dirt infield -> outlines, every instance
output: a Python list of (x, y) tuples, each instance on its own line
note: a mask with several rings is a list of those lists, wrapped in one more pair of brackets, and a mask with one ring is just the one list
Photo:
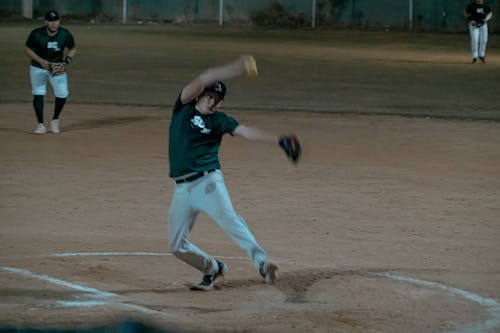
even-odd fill
[[(70, 75), (72, 95), (61, 117), (61, 134), (33, 135), (35, 119), (31, 106), (27, 77), (15, 76), (16, 71), (26, 72), (26, 59), (13, 58), (23, 47), (12, 50), (13, 37), (0, 41), (2, 59), (2, 82), (9, 82), (1, 92), (0, 157), (0, 326), (71, 329), (91, 327), (132, 320), (165, 330), (188, 332), (496, 332), (500, 331), (500, 186), (499, 59), (494, 35), (489, 63), (472, 68), (457, 41), (467, 36), (450, 35), (448, 45), (435, 43), (439, 36), (392, 35), (395, 44), (406, 46), (400, 53), (379, 34), (360, 35), (349, 45), (326, 39), (307, 40), (305, 32), (287, 38), (249, 35), (246, 39), (206, 32), (205, 39), (177, 28), (167, 31), (158, 28), (103, 28), (74, 26), (81, 53)], [(167, 156), (169, 109), (179, 89), (195, 72), (218, 60), (226, 60), (241, 53), (255, 53), (262, 66), (259, 79), (231, 81), (225, 110), (241, 122), (277, 132), (297, 131), (303, 141), (304, 157), (296, 167), (290, 164), (276, 146), (248, 142), (237, 138), (225, 137), (221, 154), (224, 175), (235, 207), (246, 220), (259, 242), (280, 265), (282, 279), (277, 287), (264, 284), (243, 252), (206, 216), (200, 217), (191, 236), (194, 242), (229, 265), (229, 272), (212, 292), (191, 292), (187, 286), (200, 280), (200, 274), (167, 253), (167, 211), (174, 184), (169, 180)], [(7, 36), (22, 36), (30, 31), (26, 26), (1, 27)], [(124, 43), (129, 39), (135, 43), (124, 57)], [(171, 47), (161, 52), (157, 41), (168, 41)], [(413, 48), (406, 38), (418, 38), (422, 45)], [(47, 98), (46, 119), (51, 116), (51, 98)], [(341, 32), (324, 32), (329, 38)], [(99, 52), (91, 52), (91, 45), (98, 46)], [(200, 43), (209, 49), (202, 55)]]

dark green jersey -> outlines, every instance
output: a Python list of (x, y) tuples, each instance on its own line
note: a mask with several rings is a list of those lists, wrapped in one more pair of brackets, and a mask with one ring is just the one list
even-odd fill
[(195, 172), (200, 172), (220, 168), (218, 154), (223, 135), (226, 133), (232, 134), (238, 123), (235, 119), (219, 111), (209, 115), (203, 115), (195, 109), (196, 100), (186, 104), (182, 104), (179, 95), (174, 106), (169, 131), (169, 147), (170, 177), (176, 177)]
[[(40, 57), (50, 62), (62, 62), (65, 48), (71, 49), (75, 47), (74, 39), (71, 33), (66, 29), (59, 26), (58, 31), (53, 37), (48, 35), (46, 27), (41, 27), (33, 30), (29, 35), (25, 45), (36, 53)], [(32, 59), (31, 65), (41, 68), (43, 67)]]
[(472, 2), (467, 6), (466, 11), (468, 18), (469, 21), (472, 20), (476, 21), (478, 23), (483, 23), (483, 21), (490, 12), (491, 14), (491, 8), (489, 5), (485, 4), (477, 4), (476, 2)]

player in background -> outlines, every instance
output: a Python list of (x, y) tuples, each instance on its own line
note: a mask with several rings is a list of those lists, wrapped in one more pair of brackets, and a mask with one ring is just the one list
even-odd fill
[(210, 217), (222, 228), (237, 245), (247, 253), (256, 269), (267, 282), (275, 284), (279, 276), (277, 265), (269, 261), (266, 251), (259, 245), (242, 217), (235, 212), (221, 172), (218, 154), (223, 135), (227, 133), (247, 139), (282, 145), (283, 140), (277, 136), (259, 129), (238, 123), (235, 119), (219, 110), (226, 93), (226, 85), (220, 81), (243, 75), (257, 75), (255, 61), (252, 56), (243, 56), (223, 66), (209, 68), (196, 77), (182, 89), (173, 107), (169, 131), (169, 152), (170, 176), (176, 185), (170, 205), (168, 229), (169, 249), (176, 257), (203, 273), (203, 280), (191, 289), (198, 290), (209, 290), (214, 286), (215, 280), (227, 271), (227, 265), (209, 255), (188, 240), (189, 235), (200, 212), (206, 213)]
[(485, 59), (486, 47), (488, 39), (488, 27), (487, 22), (492, 18), (492, 11), (490, 6), (484, 3), (484, 0), (475, 0), (467, 6), (465, 10), (465, 16), (469, 23), (469, 27), (472, 58), (472, 63), (476, 63), (479, 56), (481, 63), (485, 63)]
[[(70, 31), (60, 26), (60, 18), (58, 12), (51, 10), (45, 14), (45, 26), (32, 30), (25, 44), (26, 51), (31, 60), (30, 71), (30, 77), (32, 89), (32, 93), (34, 96), (33, 105), (37, 118), (38, 124), (34, 132), (37, 134), (46, 134), (46, 128), (43, 120), (44, 98), (46, 91), (47, 80), (49, 81), (53, 89), (55, 97), (55, 104), (53, 118), (50, 124), (51, 131), (56, 134), (60, 132), (59, 123), (59, 117), (69, 94), (68, 85), (68, 78), (66, 72), (66, 66), (70, 64), (77, 51), (75, 45), (74, 39)], [(65, 49), (68, 49), (66, 57), (64, 55)]]

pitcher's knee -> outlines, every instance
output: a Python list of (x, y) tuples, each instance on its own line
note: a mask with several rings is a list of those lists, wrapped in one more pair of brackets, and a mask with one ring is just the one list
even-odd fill
[(169, 249), (170, 253), (177, 257), (178, 257), (184, 253), (186, 253), (187, 252), (186, 245), (181, 242), (170, 242), (169, 245)]
[(178, 244), (173, 243), (169, 243), (169, 252), (175, 255), (175, 253), (179, 251), (179, 247)]
[(177, 250), (172, 250), (169, 252), (177, 258), (180, 258), (181, 256), (181, 252)]
[(182, 250), (182, 249), (178, 247), (170, 246), (169, 248), (169, 252), (176, 257), (179, 258), (183, 255), (181, 254), (186, 252)]

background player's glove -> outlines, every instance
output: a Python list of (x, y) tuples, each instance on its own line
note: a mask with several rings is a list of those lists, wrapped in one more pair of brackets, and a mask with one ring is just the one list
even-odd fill
[(482, 21), (474, 20), (470, 20), (469, 23), (473, 26), (478, 28), (482, 26), (485, 23)]
[(287, 156), (292, 162), (296, 163), (298, 160), (301, 154), (301, 146), (298, 138), (294, 135), (287, 135), (289, 136), (284, 136), (280, 137), (279, 141), (279, 145), (284, 151)]
[(51, 63), (49, 64), (52, 76), (54, 76), (62, 74), (66, 71), (66, 67), (65, 63), (61, 62), (57, 62), (59, 63)]

